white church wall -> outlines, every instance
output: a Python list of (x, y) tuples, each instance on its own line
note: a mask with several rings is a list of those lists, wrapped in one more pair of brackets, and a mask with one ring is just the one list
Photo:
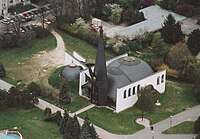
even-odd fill
[(166, 70), (163, 71), (159, 72), (158, 72), (150, 76), (133, 83), (130, 84), (121, 88), (117, 89), (117, 94), (116, 107), (116, 111), (117, 113), (122, 111), (128, 108), (133, 106), (137, 101), (138, 100), (138, 96), (137, 93), (140, 88), (143, 87), (150, 85), (152, 85), (154, 89), (158, 91), (160, 93), (164, 93), (165, 89), (166, 79)]
[(65, 63), (63, 64), (68, 65), (72, 63), (72, 62), (78, 66), (80, 66), (84, 69), (88, 68), (77, 59), (69, 54), (65, 52)]
[(82, 62), (86, 62), (86, 59), (79, 54), (75, 51), (73, 51), (73, 56), (78, 60)]

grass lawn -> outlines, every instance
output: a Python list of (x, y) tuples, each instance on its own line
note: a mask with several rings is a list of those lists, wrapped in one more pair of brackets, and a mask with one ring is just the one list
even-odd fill
[(17, 83), (17, 81), (11, 78), (6, 76), (7, 77), (0, 77), (0, 79), (4, 81), (13, 85), (16, 85)]
[[(60, 105), (59, 103), (58, 98), (47, 96), (46, 98), (42, 98), (49, 102), (55, 104), (59, 105), (62, 107), (67, 108), (69, 111), (74, 112), (89, 105), (90, 103), (89, 101), (81, 97), (79, 97), (78, 92), (78, 81), (68, 81), (67, 84), (68, 82), (70, 92), (69, 94), (72, 100), (70, 104), (66, 105)], [(61, 67), (57, 69), (50, 75), (50, 76), (48, 80), (49, 84), (54, 87), (54, 88), (59, 89), (62, 82), (65, 81), (64, 79), (60, 77), (60, 73), (63, 69), (65, 67)]]
[(167, 131), (162, 132), (165, 134), (195, 134), (194, 129), (194, 122), (189, 121), (185, 121), (187, 122), (184, 122), (171, 128), (166, 130)]
[(41, 39), (36, 38), (30, 41), (26, 46), (18, 48), (13, 48), (5, 50), (1, 50), (0, 48), (0, 63), (1, 63), (5, 66), (8, 76), (10, 71), (11, 72), (12, 72), (14, 76), (14, 73), (17, 74), (17, 67), (21, 66), (23, 66), (18, 64), (23, 64), (29, 60), (30, 60), (33, 55), (45, 50), (49, 51), (55, 48), (56, 48), (56, 40), (54, 36), (52, 35), (50, 35), (46, 37)]
[[(194, 90), (193, 86), (191, 85), (184, 84), (168, 81), (170, 82), (167, 82), (166, 92), (164, 94), (160, 95), (154, 95), (153, 93), (151, 97), (155, 100), (159, 99), (161, 103), (161, 104), (160, 108), (155, 106), (155, 109), (151, 112), (145, 112), (144, 117), (150, 119), (152, 125), (153, 124), (167, 118), (171, 115), (173, 115), (183, 111), (183, 109), (188, 108), (186, 107), (191, 107), (197, 104), (193, 94)], [(121, 134), (130, 134), (134, 133), (139, 130), (143, 128), (134, 122), (136, 118), (142, 117), (141, 116), (141, 110), (140, 110), (135, 106), (133, 107), (128, 109), (122, 112), (117, 114), (113, 113), (113, 111), (105, 109), (106, 108), (95, 108), (91, 109), (86, 112), (79, 115), (79, 116), (83, 118), (88, 114), (89, 119), (96, 125), (105, 129), (112, 133)]]
[[(77, 52), (87, 59), (94, 60), (96, 58), (96, 54), (97, 50), (96, 47), (95, 47), (84, 41), (77, 38), (75, 38), (63, 32), (60, 32), (60, 34), (62, 37), (66, 45), (66, 49), (72, 52), (75, 51)], [(115, 55), (108, 51), (107, 50), (105, 55), (107, 60), (108, 59), (115, 57), (113, 56)]]
[(12, 14), (14, 14), (16, 11), (17, 14), (20, 13), (30, 10), (35, 8), (37, 8), (29, 4), (28, 5), (24, 5), (18, 4), (20, 5), (17, 5), (8, 9), (8, 12)]
[(42, 118), (43, 118), (43, 111), (37, 108), (29, 109), (12, 108), (8, 108), (8, 109), (1, 110), (0, 115), (0, 130), (9, 129), (13, 130), (13, 127), (18, 127), (20, 131), (25, 139), (62, 139), (62, 137), (60, 133), (59, 134), (59, 129), (57, 125), (53, 123), (44, 122)]

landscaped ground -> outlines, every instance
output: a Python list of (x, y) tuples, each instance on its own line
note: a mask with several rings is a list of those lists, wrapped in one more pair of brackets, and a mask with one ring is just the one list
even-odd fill
[(43, 118), (43, 111), (42, 111), (37, 108), (29, 109), (11, 108), (7, 108), (9, 109), (1, 110), (0, 115), (0, 130), (9, 129), (13, 130), (13, 127), (18, 127), (24, 138), (25, 139), (62, 139), (62, 137), (58, 129), (59, 129), (56, 124), (52, 123), (48, 123), (43, 121), (42, 116)]
[[(84, 57), (89, 60), (95, 60), (96, 56), (96, 52), (97, 52), (96, 46), (93, 46), (84, 41), (77, 38), (72, 37), (65, 33), (61, 32), (60, 33), (66, 45), (66, 49), (71, 52), (75, 51), (82, 55)], [(106, 51), (106, 55), (105, 53), (106, 59), (114, 58), (113, 57), (115, 56), (110, 52)]]
[(187, 122), (184, 122), (178, 125), (166, 130), (167, 131), (162, 132), (165, 134), (195, 134), (194, 129), (194, 122), (189, 121), (185, 121)]
[(0, 50), (0, 63), (1, 63), (5, 66), (7, 73), (8, 77), (17, 80), (22, 80), (26, 82), (29, 82), (38, 78), (40, 70), (38, 67), (41, 62), (43, 62), (42, 64), (44, 67), (46, 63), (40, 59), (40, 55), (35, 55), (35, 54), (48, 52), (56, 47), (56, 41), (53, 35), (51, 35), (41, 39), (34, 39), (29, 42), (25, 47), (8, 49), (9, 50)]
[[(71, 112), (75, 112), (89, 105), (90, 103), (89, 101), (83, 98), (78, 95), (78, 81), (68, 81), (69, 89), (69, 94), (71, 98), (72, 99), (70, 104), (66, 105), (60, 105), (58, 99), (59, 98), (49, 96), (42, 98), (49, 102), (55, 104), (56, 104), (68, 109)], [(62, 84), (63, 81), (65, 81), (64, 79), (60, 77), (60, 74), (62, 70), (65, 67), (61, 67), (57, 69), (50, 75), (50, 76), (48, 80), (48, 83), (54, 87), (54, 88), (59, 89), (61, 84)]]
[[(193, 95), (194, 90), (192, 85), (184, 84), (173, 82), (167, 82), (166, 92), (163, 94), (159, 96), (160, 95), (152, 95), (151, 97), (155, 100), (159, 99), (161, 103), (161, 107), (156, 107), (154, 111), (150, 112), (145, 112), (145, 117), (151, 120), (151, 124), (153, 124), (167, 118), (171, 115), (177, 114), (178, 113), (182, 111), (186, 108), (191, 107), (197, 104), (195, 99)], [(88, 111), (79, 115), (79, 116), (83, 118), (87, 115), (85, 114), (87, 113), (90, 120), (96, 125), (110, 132), (118, 134), (129, 134), (134, 133), (142, 128), (134, 122), (136, 118), (141, 117), (141, 110), (140, 110), (135, 106), (122, 112), (117, 114), (113, 113), (113, 111), (105, 109), (106, 108), (95, 108), (91, 109)]]
[(24, 12), (35, 8), (35, 7), (29, 4), (30, 5), (20, 5), (22, 4), (9, 8), (8, 12), (12, 14), (14, 14), (16, 11), (16, 14)]

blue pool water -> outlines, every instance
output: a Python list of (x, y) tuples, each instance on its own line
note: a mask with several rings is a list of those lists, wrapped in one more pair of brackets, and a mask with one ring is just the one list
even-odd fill
[(12, 134), (0, 134), (0, 139), (20, 139), (20, 137), (16, 135)]

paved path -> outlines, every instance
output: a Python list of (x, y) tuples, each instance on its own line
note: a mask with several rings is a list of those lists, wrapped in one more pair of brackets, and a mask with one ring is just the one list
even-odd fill
[(79, 114), (84, 112), (96, 106), (93, 104), (92, 104), (88, 106), (73, 113), (74, 114), (78, 115)]
[[(165, 135), (160, 133), (164, 131), (169, 128), (170, 128), (170, 118), (169, 118), (167, 119), (166, 119), (153, 125), (155, 133), (155, 135), (154, 133), (155, 139), (193, 139), (191, 138), (197, 136), (193, 134), (189, 135)], [(198, 105), (188, 110), (182, 112), (173, 116), (172, 119), (172, 125), (174, 126), (179, 124), (185, 121), (195, 121), (200, 115), (200, 105)], [(137, 132), (134, 134), (127, 136), (120, 136), (124, 138), (127, 137), (127, 139), (150, 139), (148, 138), (153, 137), (153, 135), (150, 129), (151, 128), (146, 128), (142, 130)]]
[(0, 88), (1, 90), (5, 90), (8, 91), (13, 85), (10, 84), (2, 80), (0, 80)]

